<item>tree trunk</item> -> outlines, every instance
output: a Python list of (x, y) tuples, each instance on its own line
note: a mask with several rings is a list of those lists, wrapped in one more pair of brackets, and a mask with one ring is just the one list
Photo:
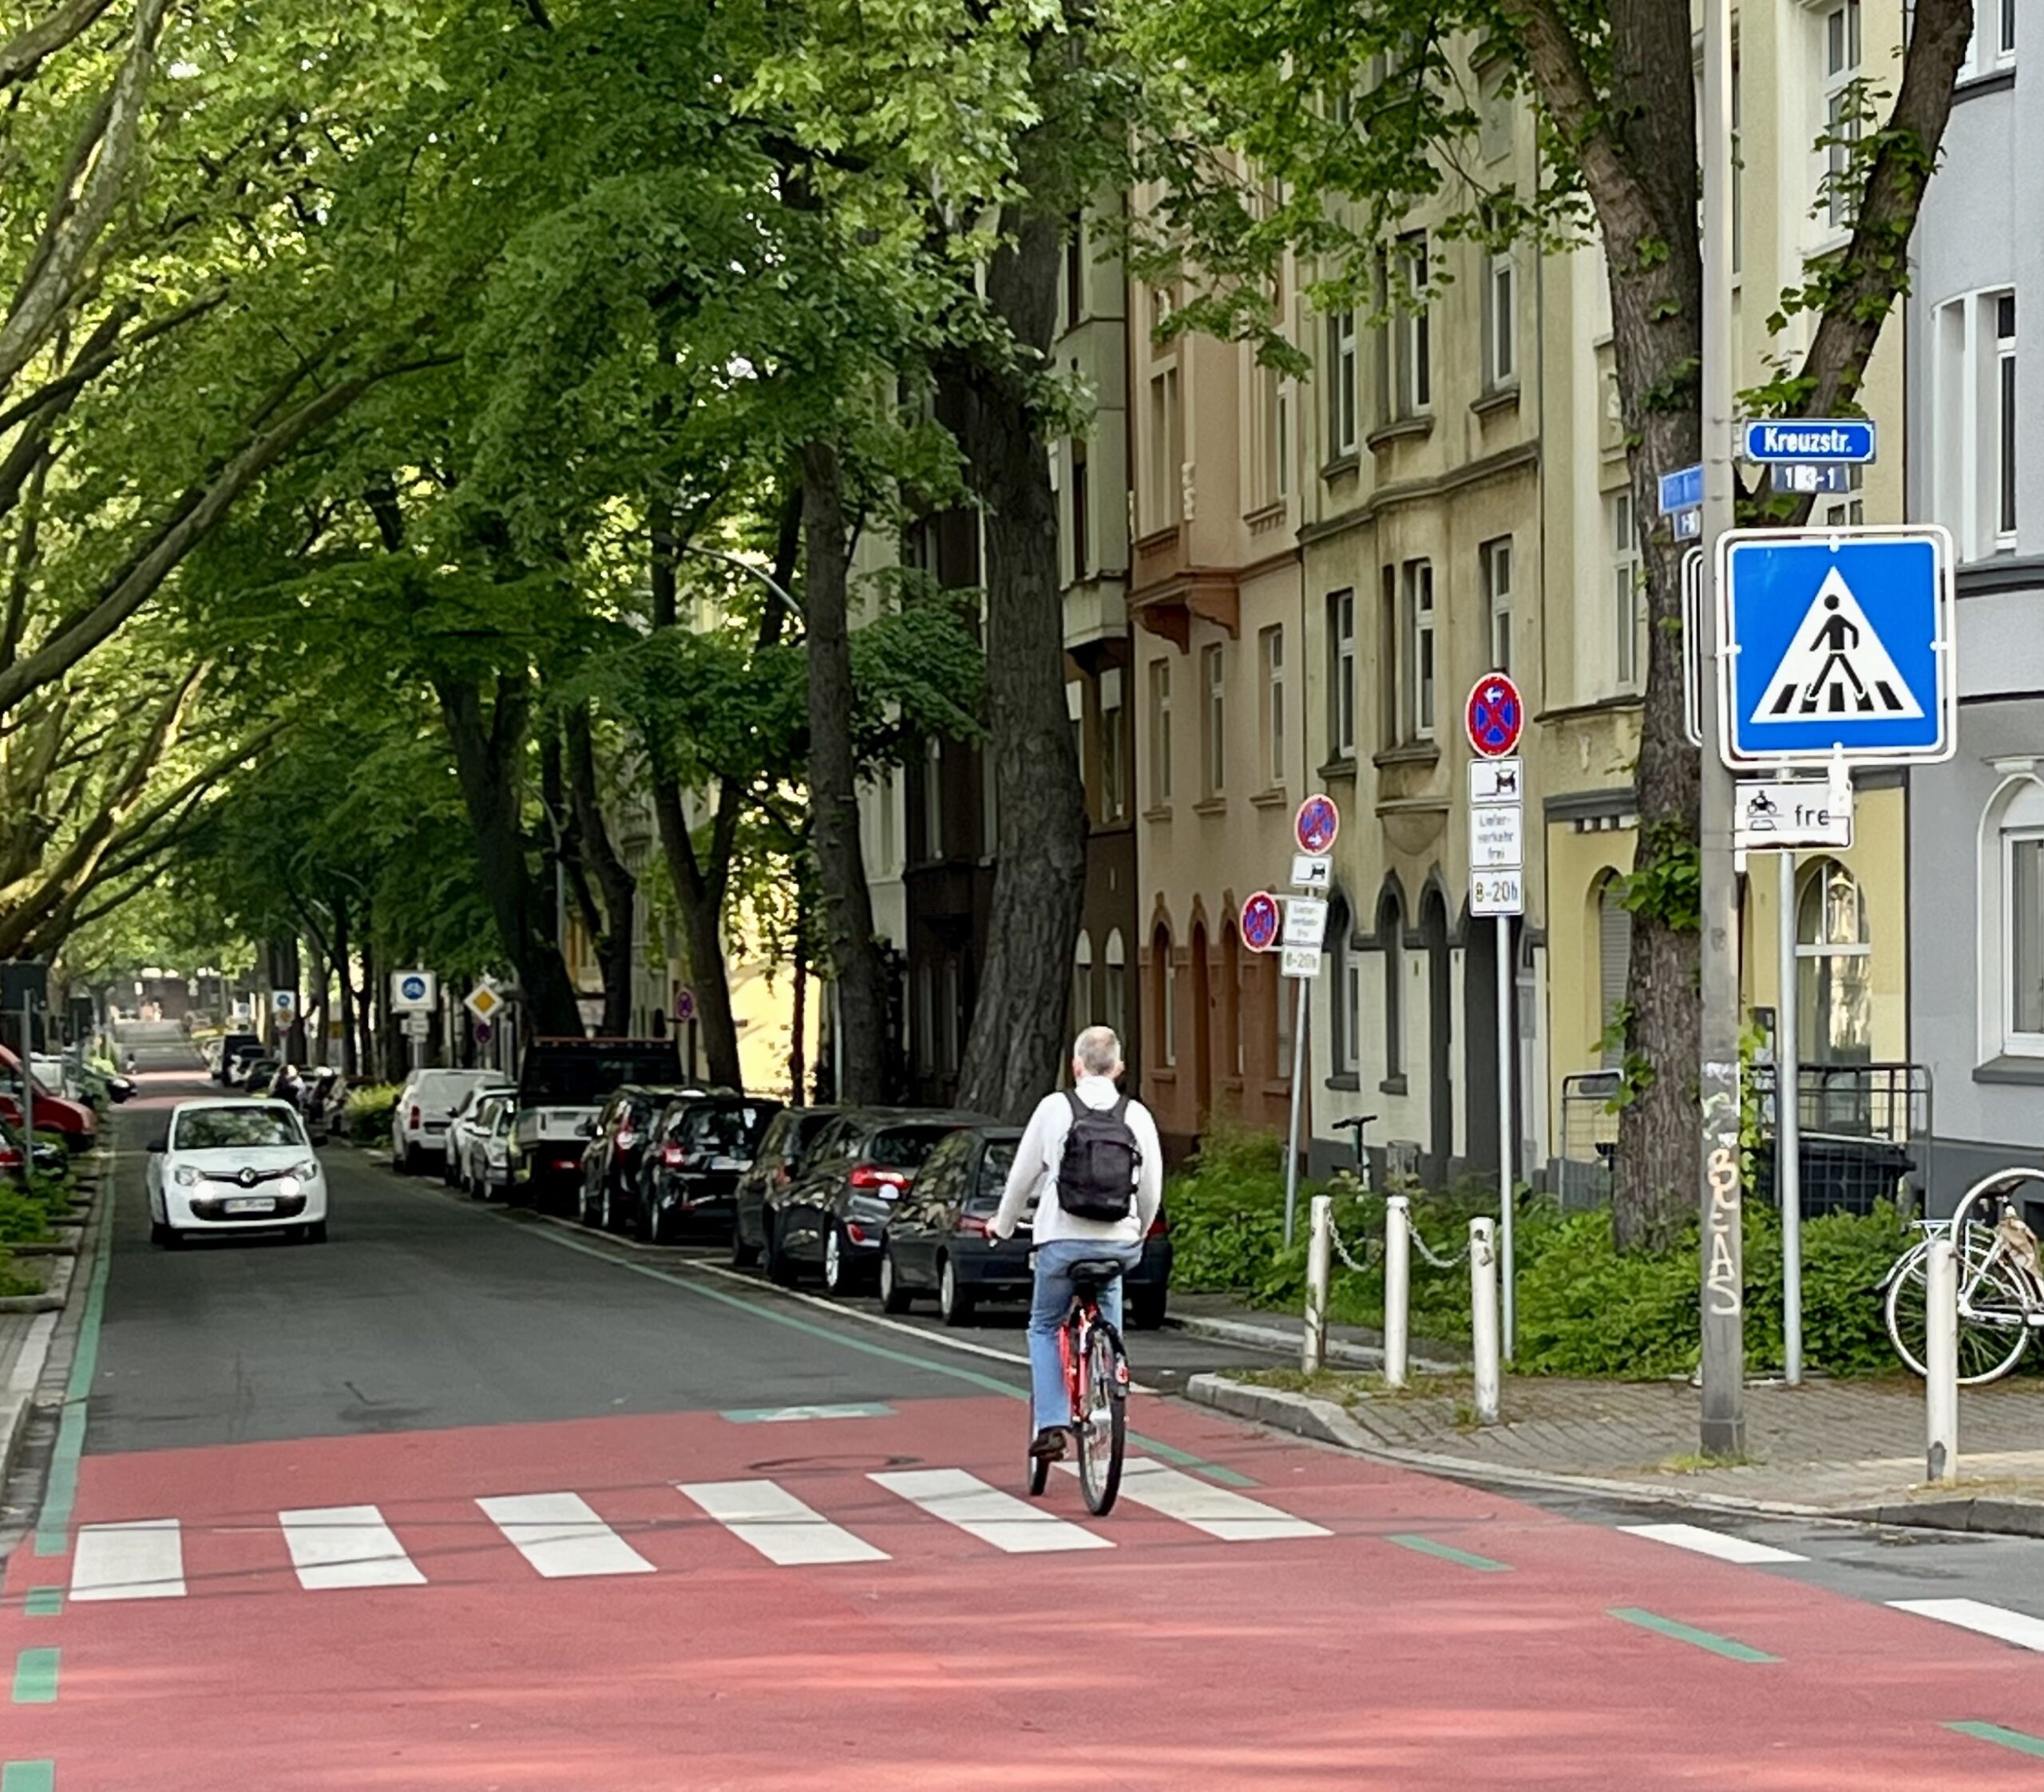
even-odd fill
[(357, 1023), (360, 1037), (359, 1069), (363, 1076), (371, 1081), (386, 1080), (384, 1057), (379, 1046), (375, 1023), (381, 983), (381, 964), (374, 949), (373, 903), (365, 903), (362, 917), (361, 954), (363, 975), (357, 997)]
[(803, 450), (805, 531), (808, 557), (805, 583), (811, 829), (838, 999), (842, 1076), (835, 1099), (854, 1104), (877, 1102), (884, 1095), (887, 1013), (885, 977), (877, 946), (860, 835), (851, 722), (854, 704), (848, 610), (850, 541), (844, 512), (842, 466), (834, 446), (812, 441)]
[(1063, 610), (1058, 582), (1056, 502), (1030, 384), (1048, 354), (1055, 324), (1062, 230), (1054, 218), (1007, 219), (1009, 241), (996, 254), (987, 276), (987, 299), (1012, 331), (1019, 353), (1016, 366), (970, 365), (965, 372), (961, 434), (972, 481), (983, 505), (988, 552), (987, 642), (989, 751), (993, 755), (997, 854), (988, 928), (989, 943), (961, 1075), (958, 1105), (1019, 1122), (1055, 1082), (1068, 1047), (1064, 999), (1083, 904), (1087, 836), (1083, 795), (1065, 692)]
[(356, 1079), (359, 1064), (355, 1029), (355, 1002), (350, 961), (349, 912), (346, 897), (337, 890), (330, 898), (335, 922), (331, 947), (334, 975), (338, 988), (342, 1055), (341, 1072), (351, 1084)]
[(631, 1033), (637, 890), (636, 879), (616, 854), (608, 835), (599, 795), (590, 715), (586, 704), (570, 710), (564, 724), (567, 782), (580, 850), (600, 892), (603, 923), (595, 938), (604, 995), (603, 1033), (623, 1037)]
[(504, 948), (517, 977), (533, 1027), (540, 1034), (580, 1037), (584, 1031), (575, 993), (557, 938), (549, 903), (535, 886), (527, 856), (520, 775), (531, 705), (529, 682), (524, 674), (499, 674), (490, 713), (485, 719), (477, 684), (450, 676), (434, 681), (477, 846), (482, 885)]

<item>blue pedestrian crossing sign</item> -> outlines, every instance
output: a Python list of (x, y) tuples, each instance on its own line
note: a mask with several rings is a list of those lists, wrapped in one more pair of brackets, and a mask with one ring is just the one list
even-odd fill
[(1720, 539), (1718, 584), (1725, 644), (1718, 684), (1724, 760), (1733, 767), (1821, 761), (1892, 765), (1948, 759), (1956, 747), (1951, 541), (1942, 528), (1915, 526), (1820, 530), (1733, 530)]

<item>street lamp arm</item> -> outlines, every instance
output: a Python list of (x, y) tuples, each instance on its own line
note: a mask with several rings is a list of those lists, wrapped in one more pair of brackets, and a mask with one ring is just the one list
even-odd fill
[(716, 560), (759, 581), (801, 623), (806, 624), (806, 617), (801, 606), (777, 580), (763, 569), (733, 554), (695, 544), (677, 544), (677, 552)]

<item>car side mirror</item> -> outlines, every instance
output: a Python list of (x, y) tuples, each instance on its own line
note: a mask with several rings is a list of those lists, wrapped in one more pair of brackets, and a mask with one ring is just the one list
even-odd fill
[(596, 1134), (596, 1126), (595, 1121), (585, 1120), (578, 1126), (577, 1132), (579, 1136), (585, 1139), (593, 1139)]

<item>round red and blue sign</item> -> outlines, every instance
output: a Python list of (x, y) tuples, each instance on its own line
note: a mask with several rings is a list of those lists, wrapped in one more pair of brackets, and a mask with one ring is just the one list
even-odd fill
[(1300, 806), (1295, 818), (1295, 838), (1301, 853), (1321, 857), (1329, 852), (1338, 835), (1340, 823), (1338, 810), (1333, 799), (1322, 793), (1309, 796)]
[(1469, 696), (1466, 712), (1467, 731), (1472, 749), (1484, 758), (1497, 758), (1510, 755), (1519, 743), (1524, 724), (1524, 711), (1520, 695), (1511, 678), (1502, 672), (1491, 672), (1478, 680)]
[(1273, 894), (1260, 890), (1247, 898), (1242, 904), (1239, 920), (1239, 931), (1243, 945), (1257, 952), (1269, 951), (1277, 941), (1281, 920), (1279, 906)]

